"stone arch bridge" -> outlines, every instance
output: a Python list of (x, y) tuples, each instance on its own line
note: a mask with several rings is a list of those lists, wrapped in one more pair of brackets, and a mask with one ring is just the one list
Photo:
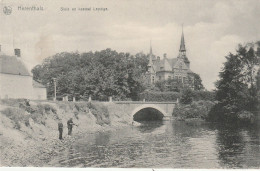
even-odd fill
[(177, 103), (178, 102), (154, 102), (136, 101), (114, 101), (109, 103), (114, 106), (115, 110), (118, 110), (128, 114), (129, 116), (133, 118), (136, 113), (144, 109), (152, 109), (156, 111), (159, 111), (163, 116), (164, 117), (171, 117), (172, 115), (172, 113)]

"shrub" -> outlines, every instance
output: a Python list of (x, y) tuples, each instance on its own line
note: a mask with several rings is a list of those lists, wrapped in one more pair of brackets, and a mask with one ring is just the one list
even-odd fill
[(145, 99), (147, 101), (159, 101), (157, 102), (166, 101), (176, 101), (178, 97), (179, 98), (181, 97), (180, 93), (176, 92), (158, 92), (150, 91), (146, 91), (142, 93), (140, 93), (139, 98), (139, 100), (141, 100)]
[(197, 101), (200, 100), (204, 100), (215, 101), (215, 92), (211, 91), (193, 91), (193, 100)]
[(239, 111), (239, 108), (235, 105), (225, 105), (221, 103), (217, 103), (210, 110), (208, 119), (209, 121), (218, 122), (227, 122), (225, 123), (232, 122), (251, 122), (253, 119), (254, 121), (254, 114), (248, 111), (243, 110)]
[(238, 112), (237, 116), (240, 121), (245, 122), (251, 122), (254, 118), (254, 114), (248, 111), (240, 111), (242, 112)]
[(190, 89), (183, 89), (181, 93), (180, 103), (181, 102), (183, 104), (191, 104), (193, 99), (193, 91)]
[(193, 118), (197, 118), (205, 120), (208, 118), (208, 115), (211, 108), (213, 107), (214, 103), (210, 101), (196, 101), (198, 102), (193, 102), (190, 104), (181, 104), (175, 108), (173, 112), (173, 116), (177, 117), (179, 119), (183, 120)]

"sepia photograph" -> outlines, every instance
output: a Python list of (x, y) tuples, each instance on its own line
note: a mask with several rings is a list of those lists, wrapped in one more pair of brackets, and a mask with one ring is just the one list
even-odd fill
[(76, 169), (90, 169), (148, 170), (152, 171), (168, 169), (174, 170), (193, 169), (260, 169), (260, 0), (79, 0), (72, 1), (67, 0), (0, 0), (0, 169)]

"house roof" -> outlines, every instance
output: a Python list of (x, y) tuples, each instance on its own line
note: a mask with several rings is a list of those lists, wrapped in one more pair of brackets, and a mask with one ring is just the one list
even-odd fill
[(36, 88), (47, 88), (45, 86), (38, 82), (34, 80), (33, 81), (33, 87)]
[(169, 62), (172, 67), (176, 64), (177, 60), (177, 58), (171, 58), (167, 60), (169, 61)]
[(17, 57), (14, 56), (0, 55), (0, 73), (9, 74), (18, 75), (27, 76), (31, 76), (30, 72), (28, 70), (22, 61), (22, 60)]

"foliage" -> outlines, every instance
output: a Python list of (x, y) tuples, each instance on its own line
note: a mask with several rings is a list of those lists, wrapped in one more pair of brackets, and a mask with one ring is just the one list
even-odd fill
[(180, 102), (183, 104), (191, 104), (193, 100), (193, 91), (190, 89), (183, 89), (181, 95)]
[(194, 79), (194, 90), (203, 90), (204, 88), (203, 84), (202, 83), (202, 79), (201, 81), (200, 75), (199, 75), (195, 73), (193, 73)]
[(248, 111), (240, 111), (240, 113), (239, 111), (237, 115), (239, 120), (243, 122), (251, 122), (254, 118), (254, 117), (253, 113), (252, 113)]
[(181, 82), (181, 80), (174, 78), (169, 79), (165, 80), (158, 81), (155, 83), (155, 87), (160, 91), (164, 92), (169, 91), (180, 92), (182, 89), (194, 87), (194, 90), (203, 90), (204, 88), (202, 81), (199, 75), (195, 73), (192, 73), (193, 76), (192, 77), (194, 77), (194, 82), (193, 82), (191, 77), (189, 77), (188, 78), (187, 82), (185, 84)]
[(37, 66), (32, 69), (33, 79), (38, 81), (47, 86), (48, 97), (54, 97), (54, 85), (53, 78), (56, 78), (57, 86), (57, 97), (60, 98), (64, 96), (69, 96), (69, 98), (76, 97), (77, 100), (86, 100), (90, 96), (96, 100), (108, 100), (109, 95), (116, 99), (131, 99), (135, 100), (138, 98), (138, 94), (144, 90), (144, 82), (141, 75), (145, 74), (147, 62), (148, 64), (147, 56), (141, 53), (138, 54), (134, 57), (127, 53), (119, 53), (110, 49), (94, 52), (89, 52), (80, 54), (76, 52), (72, 53), (65, 52), (57, 54), (44, 60), (42, 64)]
[[(257, 111), (257, 107), (259, 103), (257, 99), (257, 92), (258, 91), (256, 84), (257, 82), (256, 71), (259, 64), (259, 50), (260, 44), (259, 42), (255, 44), (246, 44), (245, 46), (239, 45), (236, 54), (231, 53), (226, 57), (226, 61), (222, 70), (219, 75), (220, 79), (216, 84), (217, 89), (216, 94), (216, 98), (219, 102), (213, 109), (212, 107), (211, 118), (221, 120), (238, 120), (238, 113), (245, 110), (248, 111)], [(255, 50), (255, 46), (257, 46), (257, 50)], [(215, 115), (222, 115), (220, 116), (213, 116)]]
[(157, 102), (166, 101), (176, 101), (178, 97), (179, 99), (180, 97), (180, 93), (176, 92), (166, 92), (146, 91), (142, 92), (144, 93), (140, 93), (139, 98), (141, 100), (145, 99), (147, 101), (159, 101)]
[(192, 93), (193, 97), (192, 95), (194, 101), (205, 100), (211, 101), (215, 101), (215, 92), (211, 91), (193, 91)]
[(176, 92), (180, 92), (181, 90), (184, 86), (181, 82), (180, 80), (176, 79), (166, 79), (168, 80), (157, 81), (155, 84), (155, 86), (159, 91), (164, 92), (172, 92), (170, 91)]
[(197, 101), (193, 102), (190, 104), (181, 104), (176, 107), (173, 112), (173, 116), (180, 120), (190, 119), (194, 119), (194, 118), (206, 120), (208, 117), (209, 112), (212, 107), (214, 106), (214, 102), (210, 101), (205, 101), (201, 100), (203, 101)]

